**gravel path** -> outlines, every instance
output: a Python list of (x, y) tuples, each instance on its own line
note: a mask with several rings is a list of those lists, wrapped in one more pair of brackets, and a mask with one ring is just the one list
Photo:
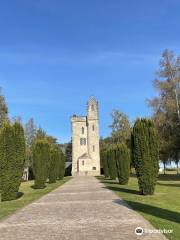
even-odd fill
[(0, 239), (3, 240), (83, 240), (131, 240), (140, 239), (155, 240), (166, 239), (163, 235), (156, 233), (151, 234), (145, 233), (141, 236), (137, 236), (135, 233), (135, 228), (139, 226), (145, 229), (154, 229), (143, 217), (131, 209), (111, 191), (108, 189), (94, 177), (75, 177), (57, 189), (38, 200), (18, 211), (3, 221), (0, 222)]

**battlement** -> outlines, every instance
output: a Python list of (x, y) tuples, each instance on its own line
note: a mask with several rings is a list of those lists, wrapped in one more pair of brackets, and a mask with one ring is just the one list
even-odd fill
[(86, 116), (81, 116), (73, 115), (71, 118), (71, 122), (85, 122), (86, 120)]

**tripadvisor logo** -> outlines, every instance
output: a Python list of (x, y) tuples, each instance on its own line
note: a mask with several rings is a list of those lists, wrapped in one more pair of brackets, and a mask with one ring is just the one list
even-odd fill
[(138, 226), (135, 230), (135, 234), (140, 236), (141, 235), (143, 234), (143, 228), (139, 227)]

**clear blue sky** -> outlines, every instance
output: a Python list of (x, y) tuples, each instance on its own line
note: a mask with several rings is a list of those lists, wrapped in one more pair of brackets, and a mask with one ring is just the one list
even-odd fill
[(100, 136), (107, 136), (110, 132), (108, 126), (111, 120), (110, 113), (114, 107), (129, 115), (132, 120), (139, 116), (147, 116), (151, 114), (145, 100), (152, 97), (156, 94), (152, 86), (152, 81), (155, 77), (162, 51), (167, 48), (180, 53), (180, 0), (174, 0), (72, 0), (33, 0), (27, 1), (19, 0), (0, 1), (0, 83), (8, 103), (11, 116), (21, 116), (24, 123), (32, 116), (37, 125), (41, 125), (48, 133), (55, 136), (62, 142), (70, 140), (70, 117), (73, 113), (84, 115), (86, 102), (90, 95), (94, 95), (98, 99), (100, 106)]

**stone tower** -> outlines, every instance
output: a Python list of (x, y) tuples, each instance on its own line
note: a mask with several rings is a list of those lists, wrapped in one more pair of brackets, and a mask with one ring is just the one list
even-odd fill
[(100, 164), (99, 141), (99, 114), (98, 103), (94, 97), (91, 97), (87, 104), (87, 116), (78, 116), (74, 115), (71, 117), (72, 131), (72, 176), (79, 175), (88, 175), (95, 176), (100, 175)]

